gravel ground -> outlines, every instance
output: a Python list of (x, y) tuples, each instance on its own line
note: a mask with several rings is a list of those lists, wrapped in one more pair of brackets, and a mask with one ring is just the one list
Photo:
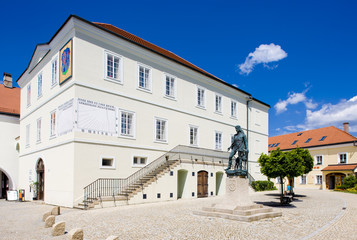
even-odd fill
[[(66, 221), (66, 230), (69, 231), (74, 228), (83, 228), (86, 240), (105, 239), (112, 234), (124, 239), (241, 239), (357, 239), (354, 229), (357, 223), (357, 195), (317, 190), (308, 190), (296, 189), (297, 199), (289, 206), (279, 207), (279, 196), (277, 191), (250, 194), (253, 201), (280, 209), (283, 213), (282, 217), (266, 219), (250, 223), (240, 222), (217, 218), (210, 218), (193, 215), (193, 211), (220, 201), (219, 197), (201, 199), (181, 200), (169, 202), (124, 206), (113, 208), (96, 209), (87, 211), (72, 209), (61, 208), (61, 215), (56, 217), (56, 221)], [(67, 236), (51, 237), (51, 229), (45, 228), (42, 219), (43, 213), (50, 210), (53, 206), (32, 202), (21, 203), (17, 202), (8, 202), (1, 200), (0, 205), (0, 239), (51, 239), (58, 240), (67, 239)]]

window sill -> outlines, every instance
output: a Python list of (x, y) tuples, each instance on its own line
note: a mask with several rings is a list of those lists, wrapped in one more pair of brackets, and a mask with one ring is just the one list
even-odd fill
[(105, 166), (101, 166), (100, 169), (105, 170), (114, 170), (117, 168), (113, 167)]
[(152, 90), (150, 89), (143, 88), (139, 87), (137, 87), (137, 90), (152, 94)]
[(238, 119), (237, 116), (230, 116), (231, 119), (237, 120)]
[(105, 76), (104, 80), (118, 84), (123, 85), (123, 81), (122, 81), (118, 79), (110, 78), (106, 78)]
[(127, 139), (136, 140), (136, 137), (135, 136), (125, 135), (121, 135), (121, 134), (117, 137)]
[(134, 164), (133, 166), (132, 164), (132, 168), (142, 168), (146, 166), (146, 164), (141, 164), (143, 165), (139, 164)]
[(213, 113), (223, 116), (222, 112), (218, 111), (216, 111)]
[(195, 106), (198, 108), (204, 110), (206, 110), (206, 107), (205, 106), (197, 105)]
[(56, 82), (55, 84), (51, 85), (51, 89), (52, 89), (58, 85)]
[(176, 97), (174, 96), (164, 95), (164, 98), (175, 101), (177, 101)]
[(166, 144), (168, 144), (168, 141), (166, 140), (154, 140), (155, 143)]
[(50, 136), (49, 140), (51, 140), (57, 137), (55, 136), (57, 135), (53, 135), (51, 136)]

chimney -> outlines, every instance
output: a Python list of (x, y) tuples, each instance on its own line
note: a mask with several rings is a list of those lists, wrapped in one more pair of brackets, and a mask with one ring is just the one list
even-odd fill
[(12, 75), (8, 73), (5, 73), (4, 71), (3, 78), (3, 83), (5, 87), (9, 88), (13, 88), (12, 77)]
[(349, 122), (345, 122), (344, 124), (343, 122), (343, 130), (348, 133), (349, 133)]

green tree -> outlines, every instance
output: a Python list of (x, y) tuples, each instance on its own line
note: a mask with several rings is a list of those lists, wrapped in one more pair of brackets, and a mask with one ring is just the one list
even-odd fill
[(313, 159), (308, 150), (299, 148), (296, 148), (286, 153), (288, 158), (289, 163), (286, 170), (287, 170), (287, 175), (289, 183), (291, 187), (291, 191), (293, 192), (294, 181), (294, 177), (297, 177), (310, 172), (313, 168), (314, 163)]
[(289, 180), (289, 183), (291, 187), (294, 178), (303, 175), (301, 174), (306, 174), (312, 170), (313, 166), (313, 159), (310, 154), (308, 150), (297, 148), (292, 150), (288, 152), (282, 152), (279, 147), (275, 150), (271, 151), (270, 155), (262, 154), (258, 160), (261, 168), (261, 172), (269, 178), (279, 178), (282, 184), (281, 191), (281, 203), (283, 199), (283, 180), (286, 176)]
[[(289, 162), (288, 159), (287, 154), (281, 151), (279, 147), (275, 150), (271, 151), (270, 155), (262, 154), (258, 160), (261, 170), (262, 173), (269, 178), (279, 178), (282, 184), (284, 179), (286, 176), (287, 178), (287, 170), (289, 166)], [(281, 190), (281, 195), (280, 200), (282, 204), (283, 198), (283, 185), (282, 185)]]

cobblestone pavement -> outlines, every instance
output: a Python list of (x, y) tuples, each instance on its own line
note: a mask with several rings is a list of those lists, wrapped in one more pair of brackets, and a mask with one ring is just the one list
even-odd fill
[[(357, 195), (317, 190), (308, 190), (296, 189), (297, 199), (289, 206), (283, 207), (279, 206), (279, 196), (277, 191), (269, 192), (252, 193), (251, 197), (253, 201), (279, 209), (283, 212), (283, 216), (278, 218), (266, 219), (250, 223), (240, 222), (217, 218), (210, 218), (193, 215), (193, 211), (220, 201), (219, 197), (201, 199), (183, 200), (159, 203), (152, 203), (91, 210), (87, 211), (73, 209), (61, 208), (61, 215), (56, 217), (56, 221), (66, 221), (66, 231), (76, 228), (83, 228), (86, 240), (105, 239), (111, 235), (116, 235), (123, 239), (240, 239), (357, 239), (355, 228), (357, 221)], [(51, 237), (51, 229), (43, 227), (42, 216), (45, 212), (50, 210), (53, 206), (31, 202), (22, 203), (16, 202), (8, 202), (0, 200), (0, 239), (51, 239), (58, 240), (67, 239), (67, 236)]]

